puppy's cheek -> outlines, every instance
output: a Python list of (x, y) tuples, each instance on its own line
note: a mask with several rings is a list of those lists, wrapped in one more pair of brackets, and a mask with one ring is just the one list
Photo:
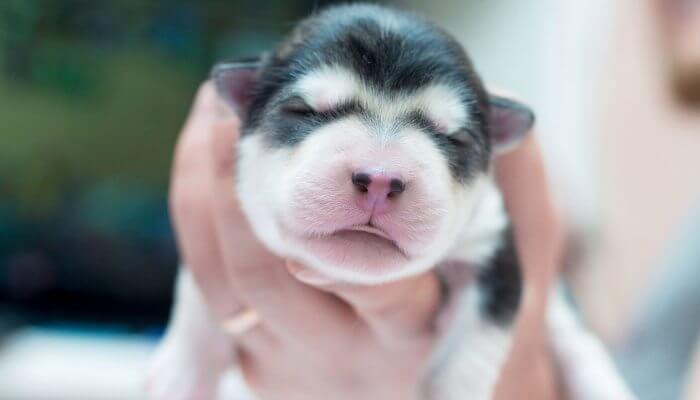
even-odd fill
[(301, 234), (324, 234), (331, 233), (338, 228), (338, 224), (344, 221), (352, 222), (364, 219), (361, 210), (353, 206), (354, 196), (353, 186), (341, 184), (349, 174), (344, 167), (323, 165), (303, 172), (301, 176), (297, 175), (291, 178), (294, 187), (289, 190), (288, 197), (289, 201), (286, 206), (285, 211), (281, 216), (284, 221), (285, 225)]
[(412, 225), (413, 229), (411, 240), (415, 243), (414, 248), (417, 254), (431, 254), (452, 241), (456, 232), (456, 228), (460, 223), (457, 213), (459, 210), (456, 192), (463, 190), (461, 185), (457, 185), (449, 169), (449, 163), (443, 154), (428, 137), (424, 132), (410, 131), (404, 137), (402, 141), (402, 147), (412, 162), (412, 168), (416, 174), (414, 186), (405, 200), (407, 205), (401, 214), (405, 223)]
[(448, 221), (449, 212), (441, 195), (426, 190), (422, 177), (412, 183), (412, 190), (406, 192), (404, 197), (398, 199), (398, 206), (393, 213), (375, 217), (375, 221), (391, 234), (402, 246), (407, 253), (414, 256), (420, 256), (426, 248), (431, 246), (440, 235)]
[(355, 189), (351, 182), (353, 161), (357, 158), (355, 153), (362, 149), (368, 150), (366, 129), (356, 121), (349, 119), (322, 128), (310, 134), (294, 151), (294, 156), (287, 172), (289, 190), (285, 193), (288, 201), (285, 205), (285, 211), (280, 217), (285, 227), (301, 235), (312, 234), (326, 234), (335, 231), (339, 224), (344, 225), (364, 220), (362, 213), (355, 205)]
[(286, 202), (285, 194), (288, 190), (285, 185), (292, 152), (286, 149), (269, 149), (265, 144), (261, 134), (257, 133), (246, 137), (239, 142), (238, 167), (236, 182), (237, 193), (244, 213), (256, 236), (269, 247), (278, 252), (282, 250), (282, 245), (277, 221), (275, 216), (281, 213)]
[(299, 234), (322, 234), (329, 233), (335, 230), (337, 221), (353, 220), (357, 218), (357, 211), (349, 202), (353, 195), (352, 186), (344, 184), (351, 174), (343, 158), (336, 156), (331, 146), (320, 146), (317, 151), (328, 155), (320, 158), (314, 154), (310, 154), (302, 149), (295, 155), (296, 161), (287, 175), (285, 212), (280, 216), (285, 226)]

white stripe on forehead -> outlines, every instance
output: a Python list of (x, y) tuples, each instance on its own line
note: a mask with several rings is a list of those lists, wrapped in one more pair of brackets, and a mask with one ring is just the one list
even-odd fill
[(335, 65), (331, 66), (326, 65), (310, 72), (301, 78), (295, 85), (294, 90), (316, 111), (327, 111), (338, 105), (350, 101), (357, 101), (369, 110), (382, 118), (391, 119), (411, 111), (420, 110), (437, 125), (441, 132), (450, 133), (468, 123), (468, 111), (463, 102), (462, 89), (450, 86), (444, 83), (433, 83), (415, 92), (408, 94), (396, 94), (382, 93), (366, 84), (355, 72), (343, 67)]
[(425, 114), (437, 125), (440, 132), (446, 133), (450, 133), (463, 126), (468, 123), (468, 104), (466, 108), (462, 99), (463, 97), (458, 89), (453, 88), (441, 83), (430, 85), (418, 92), (415, 98), (415, 104), (420, 107)]
[(359, 99), (360, 93), (363, 89), (363, 85), (354, 73), (347, 69), (337, 66), (324, 66), (310, 72), (300, 79), (295, 85), (297, 90), (307, 104), (317, 111), (324, 111), (344, 102), (355, 99)]

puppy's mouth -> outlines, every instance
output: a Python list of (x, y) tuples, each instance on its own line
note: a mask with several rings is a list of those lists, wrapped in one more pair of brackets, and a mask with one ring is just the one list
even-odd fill
[(359, 280), (366, 281), (380, 279), (385, 275), (399, 270), (409, 262), (411, 258), (390, 234), (378, 227), (367, 224), (361, 224), (343, 228), (321, 235), (303, 236), (297, 242), (303, 249), (328, 268), (322, 271), (333, 277), (358, 281)]
[(365, 224), (363, 225), (356, 225), (349, 228), (343, 229), (336, 232), (336, 234), (346, 232), (364, 232), (371, 235), (377, 236), (378, 238), (386, 240), (396, 245), (395, 241), (384, 231), (376, 227), (369, 224)]
[(360, 225), (355, 225), (348, 228), (344, 228), (334, 232), (328, 236), (339, 238), (344, 242), (358, 242), (373, 247), (379, 246), (383, 248), (387, 248), (395, 250), (403, 256), (407, 258), (407, 254), (391, 236), (383, 230), (370, 224), (364, 224)]

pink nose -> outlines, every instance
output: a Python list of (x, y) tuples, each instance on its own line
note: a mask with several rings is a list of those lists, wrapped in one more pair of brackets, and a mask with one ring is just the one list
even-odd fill
[(393, 200), (405, 191), (405, 183), (396, 174), (382, 173), (373, 173), (357, 172), (352, 174), (352, 182), (356, 189), (360, 193), (359, 203), (360, 207), (364, 210), (372, 212), (374, 214), (381, 214), (387, 212), (390, 208)]

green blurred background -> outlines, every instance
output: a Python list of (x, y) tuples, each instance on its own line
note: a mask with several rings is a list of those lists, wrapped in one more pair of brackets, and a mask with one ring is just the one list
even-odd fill
[(216, 0), (185, 1), (107, 0), (1, 0), (0, 5), (0, 312), (9, 315), (0, 321), (66, 321), (122, 322), (134, 327), (162, 323), (167, 313), (177, 259), (167, 212), (166, 195), (172, 148), (198, 84), (205, 79), (212, 64), (219, 59), (255, 55), (269, 48), (299, 18), (328, 2), (303, 0), (288, 1)]

